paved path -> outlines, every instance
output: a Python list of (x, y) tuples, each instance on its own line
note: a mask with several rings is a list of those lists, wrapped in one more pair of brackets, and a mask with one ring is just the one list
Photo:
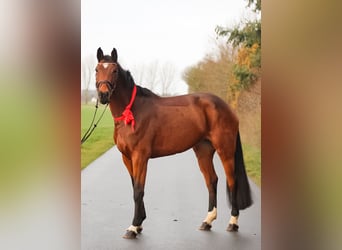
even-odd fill
[(143, 224), (144, 230), (135, 240), (128, 240), (121, 238), (126, 229), (131, 223), (133, 212), (133, 196), (130, 178), (121, 160), (121, 155), (117, 149), (113, 147), (83, 170), (81, 176), (81, 197), (82, 201), (81, 210), (81, 220), (82, 224), (81, 233), (82, 250), (132, 249), (147, 250), (160, 249), (164, 250), (171, 249), (203, 249), (256, 250), (261, 249), (261, 203), (260, 190), (254, 183), (250, 182), (252, 189), (254, 204), (249, 208), (240, 212), (239, 224), (240, 228), (239, 232), (233, 233), (225, 231), (230, 217), (230, 211), (227, 204), (226, 197), (225, 178), (222, 166), (216, 155), (214, 159), (215, 168), (219, 178), (218, 189), (218, 219), (213, 222), (213, 226), (210, 232), (201, 231), (197, 229), (207, 214), (208, 200), (208, 194), (205, 183), (192, 150), (177, 155), (150, 160), (148, 169), (145, 193), (145, 205), (147, 217)]

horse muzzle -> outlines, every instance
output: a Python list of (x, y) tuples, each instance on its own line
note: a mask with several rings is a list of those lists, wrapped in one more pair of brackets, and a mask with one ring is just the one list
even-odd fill
[(107, 80), (103, 80), (96, 83), (97, 90), (99, 99), (101, 104), (106, 104), (110, 102), (111, 93), (112, 93), (114, 89), (112, 86), (111, 82)]
[(98, 92), (98, 94), (99, 100), (101, 104), (105, 104), (109, 103), (110, 99), (110, 92), (108, 91), (104, 92)]

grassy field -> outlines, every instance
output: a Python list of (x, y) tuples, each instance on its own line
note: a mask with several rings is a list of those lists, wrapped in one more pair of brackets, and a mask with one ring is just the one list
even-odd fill
[[(81, 147), (81, 168), (84, 168), (90, 163), (114, 145), (113, 138), (113, 120), (109, 109), (107, 109), (102, 119), (97, 127), (89, 138)], [(261, 184), (261, 153), (259, 148), (245, 144), (244, 143), (243, 148), (244, 158), (248, 175), (249, 175), (252, 179), (259, 187)], [(89, 126), (95, 111), (94, 103), (93, 105), (82, 105), (81, 110), (81, 123), (82, 127), (81, 132), (81, 137), (85, 133)], [(104, 108), (101, 104), (97, 112), (97, 116), (98, 118)]]
[[(113, 131), (114, 125), (112, 117), (108, 107), (103, 117), (89, 138), (81, 146), (81, 167), (82, 169), (114, 145), (113, 138)], [(94, 104), (90, 105), (81, 105), (81, 138), (89, 127), (95, 111), (95, 105)], [(100, 104), (97, 113), (97, 117), (95, 123), (102, 113), (104, 106)]]

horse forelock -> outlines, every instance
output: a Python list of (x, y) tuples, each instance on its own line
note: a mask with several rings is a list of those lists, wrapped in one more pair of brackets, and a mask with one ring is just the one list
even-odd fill
[(105, 55), (102, 60), (105, 62), (111, 63), (109, 62), (114, 62), (111, 56), (107, 55)]

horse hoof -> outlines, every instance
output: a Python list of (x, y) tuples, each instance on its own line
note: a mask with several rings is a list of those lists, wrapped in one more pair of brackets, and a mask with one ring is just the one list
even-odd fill
[(229, 224), (227, 228), (227, 231), (232, 232), (237, 232), (239, 227), (238, 225), (234, 224)]
[(208, 231), (210, 230), (212, 226), (206, 222), (203, 222), (200, 227), (199, 230)]
[(135, 239), (137, 235), (134, 231), (127, 230), (124, 236), (123, 237), (123, 238), (128, 239)]

